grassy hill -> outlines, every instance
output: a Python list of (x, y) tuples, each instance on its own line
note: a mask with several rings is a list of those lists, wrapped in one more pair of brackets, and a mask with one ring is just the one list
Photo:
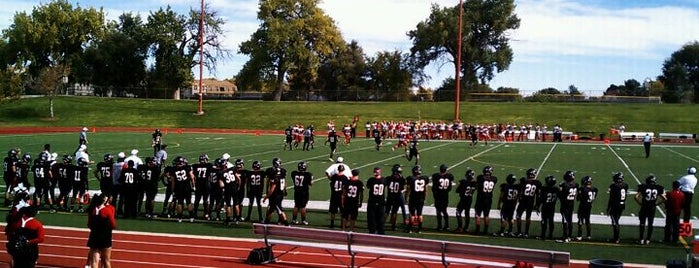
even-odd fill
[[(241, 101), (205, 101), (203, 105), (205, 114), (201, 116), (193, 115), (197, 110), (198, 102), (189, 100), (162, 100), (80, 97), (58, 97), (54, 99), (55, 118), (49, 119), (49, 99), (41, 97), (23, 99), (0, 104), (0, 126), (98, 126), (176, 127), (258, 129), (282, 129), (293, 123), (324, 125), (329, 120), (334, 120), (337, 124), (348, 123), (357, 115), (361, 123), (377, 120), (414, 120), (451, 121), (454, 117), (454, 104), (449, 102), (360, 103), (354, 102), (283, 102)], [(643, 131), (697, 133), (696, 116), (699, 112), (699, 105), (663, 104), (558, 103), (479, 103), (465, 102), (461, 104), (460, 118), (467, 123), (499, 123), (560, 125), (567, 131), (591, 131), (597, 133), (607, 133), (610, 127), (624, 123), (629, 131)]]

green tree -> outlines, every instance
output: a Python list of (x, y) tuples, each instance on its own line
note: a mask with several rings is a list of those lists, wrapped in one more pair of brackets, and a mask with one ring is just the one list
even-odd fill
[(390, 52), (384, 51), (377, 53), (376, 57), (370, 58), (368, 63), (369, 67), (369, 90), (376, 93), (375, 100), (392, 101), (405, 101), (410, 100), (412, 93), (410, 89), (412, 85), (412, 75), (409, 64), (410, 60), (408, 54), (403, 54), (399, 51)]
[(0, 103), (7, 99), (11, 99), (18, 98), (22, 93), (22, 85), (21, 74), (17, 68), (15, 64), (10, 63), (8, 59), (10, 56), (8, 52), (9, 48), (7, 43), (5, 39), (0, 39)]
[(4, 38), (8, 40), (8, 44), (13, 57), (8, 59), (11, 62), (16, 62), (27, 69), (30, 75), (35, 76), (47, 68), (52, 68), (59, 65), (65, 67), (64, 74), (73, 61), (81, 57), (85, 47), (89, 46), (93, 41), (100, 38), (104, 29), (103, 21), (104, 17), (103, 11), (92, 8), (85, 9), (80, 7), (74, 8), (67, 0), (57, 0), (34, 7), (32, 13), (21, 12), (14, 14), (12, 25), (3, 31)]
[(249, 56), (249, 60), (243, 67), (237, 76), (237, 80), (246, 88), (248, 83), (262, 85), (264, 81), (273, 81), (273, 100), (277, 101), (281, 100), (285, 82), (288, 78), (289, 72), (305, 73), (311, 79), (316, 79), (317, 69), (323, 60), (331, 55), (337, 47), (341, 47), (345, 43), (333, 20), (318, 7), (319, 0), (261, 0), (257, 17), (262, 23), (249, 39), (240, 45), (240, 53)]
[(575, 85), (569, 85), (568, 90), (564, 92), (565, 94), (574, 95), (582, 95), (582, 94), (579, 90)]
[(372, 93), (367, 90), (367, 81), (368, 67), (366, 61), (367, 60), (363, 50), (355, 40), (345, 45), (345, 49), (340, 49), (323, 63), (321, 65), (318, 70), (319, 76), (318, 82), (321, 90), (321, 94), (330, 100), (365, 100), (369, 98)]
[(662, 75), (657, 78), (664, 84), (667, 90), (663, 95), (663, 100), (667, 102), (692, 102), (696, 103), (699, 102), (699, 41), (694, 41), (685, 45), (677, 51), (674, 52), (663, 64), (662, 71)]
[(437, 5), (433, 5), (429, 17), (417, 25), (415, 30), (408, 31), (408, 36), (412, 41), (411, 56), (415, 58), (415, 64), (422, 69), (431, 63), (456, 62), (457, 56), (458, 24), (459, 8), (463, 8), (461, 69), (453, 73), (461, 73), (465, 84), (470, 85), (485, 84), (494, 78), (496, 72), (501, 72), (508, 69), (513, 57), (513, 52), (509, 44), (508, 32), (519, 28), (520, 20), (514, 12), (515, 8), (514, 0), (465, 0), (462, 7), (457, 6), (443, 8)]

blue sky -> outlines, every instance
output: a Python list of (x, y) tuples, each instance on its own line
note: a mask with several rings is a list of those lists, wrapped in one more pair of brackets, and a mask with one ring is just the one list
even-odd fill
[[(525, 93), (549, 87), (566, 90), (570, 84), (589, 95), (598, 95), (611, 84), (622, 84), (627, 78), (642, 81), (647, 78), (653, 79), (660, 74), (663, 61), (685, 44), (699, 39), (699, 0), (585, 0), (516, 0), (517, 7), (516, 12), (522, 21), (520, 28), (510, 33), (515, 56), (509, 70), (499, 74), (490, 84), (493, 89), (501, 86), (518, 88)], [(405, 34), (428, 16), (430, 5), (434, 3), (444, 6), (458, 5), (458, 0), (322, 0), (320, 7), (335, 20), (346, 41), (357, 40), (367, 55), (372, 56), (378, 51), (409, 50), (411, 44)], [(256, 16), (258, 0), (206, 0), (227, 21), (224, 45), (235, 53), (234, 57), (219, 65), (216, 74), (204, 74), (222, 79), (234, 76), (246, 61), (246, 57), (238, 54), (238, 45), (249, 37), (259, 26)], [(149, 12), (167, 5), (182, 13), (200, 4), (198, 0), (102, 0), (69, 1), (84, 6), (104, 7), (108, 18), (114, 19), (124, 12), (141, 13), (145, 18)], [(0, 5), (6, 7), (0, 11), (0, 29), (7, 28), (14, 13), (18, 11), (30, 11), (32, 7), (46, 1), (30, 1), (0, 0)], [(432, 78), (426, 86), (436, 88), (445, 78), (453, 76), (453, 64), (435, 64), (427, 69)]]

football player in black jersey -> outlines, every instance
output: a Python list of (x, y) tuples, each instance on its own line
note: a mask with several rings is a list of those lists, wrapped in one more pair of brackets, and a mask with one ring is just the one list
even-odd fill
[(13, 187), (12, 186), (16, 177), (18, 157), (19, 151), (13, 148), (8, 151), (8, 156), (4, 158), (3, 167), (3, 176), (6, 188), (5, 189), (5, 207), (10, 206), (11, 202), (10, 192)]
[[(141, 177), (141, 185), (142, 191), (145, 196), (145, 215), (147, 218), (151, 218), (156, 215), (154, 209), (155, 203), (155, 198), (157, 194), (158, 190), (158, 184), (160, 176), (161, 171), (159, 166), (156, 161), (153, 157), (146, 157), (146, 161), (145, 165), (139, 165), (138, 167)], [(139, 198), (139, 202), (141, 202), (142, 198)], [(141, 206), (139, 204), (139, 209)]]
[(584, 176), (581, 182), (581, 186), (578, 191), (577, 197), (579, 201), (578, 214), (578, 231), (576, 240), (581, 241), (582, 239), (582, 228), (584, 224), (586, 231), (586, 239), (589, 240), (591, 239), (591, 227), (590, 218), (591, 214), (592, 204), (596, 198), (598, 191), (596, 187), (592, 185), (592, 178), (589, 176)]
[(422, 175), (422, 171), (421, 166), (417, 165), (412, 168), (412, 176), (408, 177), (405, 188), (406, 190), (405, 196), (408, 201), (409, 212), (411, 217), (410, 221), (407, 226), (407, 232), (411, 232), (412, 230), (411, 226), (417, 224), (417, 234), (422, 231), (424, 203), (427, 195), (427, 188), (429, 181), (428, 177)]
[(72, 163), (72, 157), (69, 155), (64, 155), (62, 159), (62, 163), (54, 164), (54, 169), (56, 172), (55, 176), (58, 176), (58, 181), (59, 195), (56, 202), (60, 207), (64, 211), (69, 211), (68, 206), (70, 202), (70, 194), (72, 187), (72, 174), (74, 167)]
[(196, 181), (191, 167), (183, 156), (177, 156), (174, 160), (175, 164), (172, 170), (172, 180), (170, 184), (173, 195), (173, 199), (176, 204), (175, 208), (177, 215), (178, 222), (182, 222), (183, 214), (183, 208), (186, 204), (190, 220), (190, 223), (194, 221), (193, 207), (191, 203), (191, 194)]
[(293, 150), (292, 144), (293, 138), (293, 131), (291, 126), (288, 126), (284, 131), (285, 135), (285, 139), (284, 150), (286, 150), (288, 145), (289, 150)]
[(333, 160), (334, 154), (336, 151), (339, 138), (340, 137), (334, 129), (331, 129), (328, 133), (326, 140), (324, 144), (327, 145), (329, 142), (330, 146), (330, 153), (329, 158), (332, 163), (336, 160)]
[(497, 183), (497, 177), (493, 176), (494, 169), (490, 166), (483, 167), (483, 174), (478, 176), (476, 180), (477, 184), (477, 197), (475, 205), (475, 209), (476, 225), (475, 234), (480, 234), (481, 224), (481, 218), (484, 218), (484, 233), (488, 233), (488, 229), (490, 221), (490, 217), (489, 216), (492, 205), (493, 194), (495, 186)]
[(124, 212), (123, 216), (126, 218), (135, 218), (137, 213), (138, 188), (140, 188), (139, 184), (141, 180), (140, 178), (140, 174), (135, 167), (133, 160), (129, 160), (126, 166), (121, 170), (119, 182), (122, 188), (123, 197), (124, 201)]
[[(459, 196), (459, 202), (456, 209), (457, 227), (455, 230), (456, 233), (461, 233), (468, 229), (470, 224), (470, 211), (472, 200), (476, 190), (475, 172), (469, 168), (465, 173), (464, 179), (460, 180), (456, 192)], [(465, 217), (465, 222), (463, 222), (462, 217), (462, 212)]]
[[(500, 209), (501, 217), (501, 223), (500, 232), (494, 234), (501, 236), (514, 236), (513, 229), (513, 221), (515, 209), (517, 205), (519, 185), (515, 184), (517, 180), (516, 176), (513, 174), (509, 174), (506, 178), (506, 182), (500, 185), (500, 194), (498, 203), (497, 208)], [(505, 232), (507, 227), (507, 233)]]
[(351, 171), (352, 175), (343, 186), (342, 197), (343, 207), (342, 216), (342, 231), (348, 230), (354, 233), (356, 220), (358, 216), (358, 209), (362, 207), (364, 187), (364, 183), (359, 178), (359, 170), (355, 169)]
[(271, 161), (273, 166), (267, 169), (267, 193), (263, 198), (263, 202), (269, 200), (269, 206), (266, 215), (265, 224), (269, 224), (273, 213), (277, 212), (280, 222), (285, 225), (289, 225), (286, 214), (284, 212), (282, 206), (282, 202), (286, 192), (285, 187), (285, 182), (286, 170), (281, 165), (281, 161), (279, 158), (275, 158)]
[(235, 197), (236, 198), (235, 202), (235, 217), (237, 221), (242, 221), (246, 220), (242, 216), (243, 206), (242, 204), (244, 200), (247, 181), (249, 171), (244, 169), (244, 161), (241, 159), (236, 159), (234, 163), (235, 167), (235, 171), (240, 181), (238, 182), (239, 184), (238, 191)]
[[(105, 154), (102, 162), (97, 163), (96, 168), (93, 173), (94, 177), (99, 181), (100, 191), (110, 197), (113, 187), (113, 183), (112, 179), (114, 159), (113, 155), (109, 154)], [(54, 166), (63, 165), (60, 163), (56, 163)]]
[(156, 156), (157, 152), (161, 150), (163, 143), (161, 130), (156, 128), (152, 134), (152, 142), (153, 152), (153, 156)]
[(346, 171), (344, 165), (337, 165), (337, 173), (331, 176), (329, 183), (331, 194), (329, 205), (330, 223), (329, 227), (334, 229), (336, 214), (339, 212), (342, 216), (342, 191), (346, 182), (349, 178), (345, 174)]
[(575, 176), (573, 171), (566, 171), (564, 175), (564, 182), (560, 184), (559, 189), (560, 189), (559, 196), (560, 201), (561, 205), (560, 207), (560, 211), (562, 218), (563, 231), (562, 242), (570, 242), (572, 238), (572, 234), (573, 226), (572, 218), (574, 210), (574, 206), (579, 186), (575, 180)]
[(539, 199), (535, 206), (537, 211), (541, 211), (541, 234), (539, 239), (543, 240), (548, 239), (553, 239), (554, 223), (554, 218), (556, 202), (559, 194), (559, 190), (556, 184), (556, 178), (553, 176), (547, 176), (545, 179), (545, 184), (542, 188), (539, 195)]
[(378, 234), (385, 234), (384, 225), (385, 217), (384, 219), (385, 199), (385, 181), (381, 173), (381, 168), (377, 166), (373, 168), (373, 176), (367, 179), (367, 183), (366, 186), (368, 191), (367, 210), (367, 220), (369, 233)]
[(447, 212), (447, 208), (449, 203), (449, 194), (452, 188), (452, 184), (454, 180), (454, 176), (448, 172), (448, 168), (445, 164), (441, 164), (438, 173), (434, 173), (431, 178), (432, 186), (431, 188), (433, 193), (434, 203), (437, 215), (437, 230), (441, 230), (445, 231), (449, 230), (449, 216)]
[[(297, 171), (291, 171), (291, 177), (293, 181), (294, 185), (294, 203), (295, 203), (292, 215), (292, 224), (299, 224), (308, 225), (307, 217), (307, 212), (306, 207), (308, 203), (309, 199), (309, 189), (313, 182), (313, 174), (307, 171), (308, 165), (304, 160), (298, 163)], [(301, 217), (301, 222), (297, 222), (297, 218), (300, 211)]]
[(390, 220), (391, 228), (394, 232), (396, 228), (397, 213), (400, 208), (402, 214), (404, 223), (407, 225), (408, 221), (405, 209), (405, 199), (403, 194), (406, 182), (405, 178), (402, 175), (402, 167), (396, 163), (392, 168), (392, 175), (386, 178), (387, 195), (386, 202), (385, 218), (389, 218), (390, 213)]
[[(646, 178), (646, 183), (638, 186), (637, 194), (635, 196), (635, 200), (640, 206), (638, 217), (640, 222), (639, 227), (639, 243), (642, 245), (649, 245), (652, 236), (654, 219), (657, 206), (663, 203), (666, 199), (665, 191), (663, 186), (657, 184), (657, 178), (653, 175), (651, 175)], [(643, 237), (646, 225), (648, 229), (645, 238)]]
[(249, 203), (247, 214), (247, 219), (251, 221), (251, 214), (255, 203), (257, 204), (258, 218), (260, 223), (264, 222), (262, 215), (261, 201), (263, 190), (265, 174), (259, 161), (253, 161), (252, 166), (252, 170), (248, 173), (247, 184), (247, 195)]
[(50, 199), (48, 194), (50, 181), (49, 183), (50, 172), (51, 173), (49, 162), (49, 157), (47, 153), (42, 152), (36, 160), (34, 164), (31, 169), (34, 175), (34, 185), (35, 189), (34, 196), (34, 205), (38, 208), (44, 200), (50, 205), (50, 209), (54, 209), (52, 200)]
[(196, 186), (194, 202), (194, 215), (198, 215), (200, 203), (203, 203), (204, 211), (205, 216), (209, 215), (207, 209), (205, 209), (209, 207), (209, 193), (210, 195), (209, 182), (212, 171), (213, 173), (213, 165), (209, 161), (209, 156), (206, 154), (201, 154), (199, 157), (199, 162), (192, 165), (192, 171), (196, 179)]
[(613, 175), (613, 183), (609, 187), (609, 194), (608, 205), (606, 211), (611, 219), (613, 231), (613, 236), (611, 242), (619, 244), (620, 240), (619, 238), (620, 234), (620, 229), (619, 220), (625, 208), (626, 196), (628, 192), (628, 184), (625, 183), (623, 174), (620, 172), (618, 172)]
[(412, 135), (412, 139), (410, 141), (408, 145), (408, 150), (407, 159), (408, 161), (412, 161), (413, 157), (415, 160), (415, 165), (418, 165), (419, 159), (419, 155), (418, 144), (419, 144), (418, 140), (417, 135)]
[(380, 130), (379, 131), (378, 127), (374, 127), (372, 131), (371, 130), (371, 134), (374, 139), (374, 141), (376, 145), (376, 150), (379, 151), (382, 145), (382, 138)]
[[(524, 183), (520, 184), (519, 195), (519, 203), (516, 210), (517, 236), (525, 238), (529, 238), (529, 233), (531, 222), (531, 216), (535, 203), (537, 202), (542, 185), (540, 181), (536, 179), (538, 170), (531, 168), (526, 171), (526, 177)], [(525, 215), (525, 228), (523, 233), (522, 231), (522, 216)]]
[(12, 185), (13, 188), (17, 186), (21, 183), (22, 184), (29, 189), (30, 185), (28, 179), (28, 175), (31, 171), (30, 172), (31, 166), (31, 155), (27, 153), (23, 155), (21, 159), (17, 162), (16, 180), (15, 181)]

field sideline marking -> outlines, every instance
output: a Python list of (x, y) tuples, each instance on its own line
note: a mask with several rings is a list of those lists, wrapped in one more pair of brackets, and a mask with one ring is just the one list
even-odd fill
[(699, 160), (693, 158), (689, 156), (676, 151), (671, 149), (668, 147), (661, 147), (664, 149), (679, 155), (685, 158), (699, 163)]
[(464, 163), (475, 159), (475, 158), (480, 156), (501, 146), (505, 144), (506, 143), (501, 143), (497, 145), (488, 149), (471, 156), (463, 160), (452, 165), (449, 169), (459, 166)]
[[(614, 154), (629, 172), (630, 174), (639, 185), (642, 184), (641, 182), (633, 172), (630, 168), (628, 164), (623, 160), (611, 146), (612, 145), (607, 144), (608, 149)], [(656, 206), (656, 209), (660, 212), (664, 219), (665, 218), (667, 217), (665, 213), (660, 207), (661, 206)]]

